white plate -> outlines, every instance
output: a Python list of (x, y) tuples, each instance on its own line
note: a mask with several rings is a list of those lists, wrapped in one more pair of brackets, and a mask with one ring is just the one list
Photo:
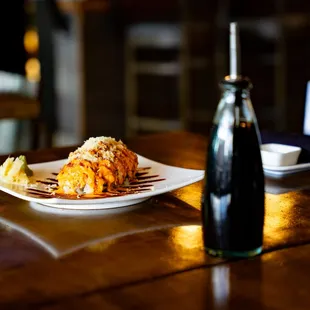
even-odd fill
[(303, 171), (310, 170), (310, 163), (301, 163), (303, 164), (298, 164), (290, 166), (277, 166), (279, 167), (274, 166), (270, 166), (264, 165), (263, 168), (266, 175), (276, 176), (280, 177)]
[[(96, 198), (86, 199), (82, 197), (78, 199), (67, 199), (51, 197), (46, 198), (42, 198), (32, 193), (26, 188), (22, 186), (9, 184), (0, 181), (0, 190), (24, 200), (37, 203), (56, 208), (67, 209), (84, 210), (116, 208), (136, 204), (146, 200), (153, 196), (168, 192), (191, 184), (204, 179), (204, 170), (185, 169), (166, 165), (153, 161), (138, 155), (139, 168), (144, 168), (149, 167), (150, 169), (145, 170), (146, 174), (141, 177), (155, 176), (148, 180), (147, 188), (142, 192), (127, 194), (122, 196), (103, 198)], [(34, 179), (43, 181), (49, 178), (55, 178), (54, 173), (58, 173), (61, 168), (64, 164), (66, 160), (60, 160), (58, 161), (48, 162), (37, 164), (29, 165), (34, 173)]]

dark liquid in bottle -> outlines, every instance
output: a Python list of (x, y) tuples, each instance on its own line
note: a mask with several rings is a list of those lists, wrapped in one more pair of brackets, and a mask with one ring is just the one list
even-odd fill
[(264, 216), (264, 177), (262, 168), (259, 142), (255, 126), (249, 122), (241, 121), (239, 126), (231, 127), (223, 125), (215, 125), (212, 129), (208, 155), (207, 173), (202, 210), (203, 214), (204, 234), (205, 247), (210, 250), (233, 252), (248, 252), (262, 247)]

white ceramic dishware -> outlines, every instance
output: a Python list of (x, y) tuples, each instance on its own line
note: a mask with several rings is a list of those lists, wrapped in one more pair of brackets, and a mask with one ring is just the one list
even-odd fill
[(301, 148), (299, 147), (287, 145), (274, 143), (271, 143), (267, 144), (262, 144), (261, 147), (261, 151), (262, 161), (263, 165), (270, 166), (282, 167), (285, 166), (291, 166), (296, 164), (301, 151)]
[[(120, 196), (100, 198), (81, 198), (69, 199), (61, 198), (50, 195), (40, 195), (40, 189), (31, 187), (27, 188), (23, 186), (14, 184), (10, 184), (0, 181), (0, 190), (21, 199), (28, 201), (37, 203), (51, 207), (63, 209), (84, 210), (96, 210), (123, 207), (143, 202), (151, 197), (171, 191), (191, 184), (204, 179), (204, 170), (187, 169), (165, 165), (138, 155), (139, 167), (143, 172), (139, 182), (128, 186), (137, 190)], [(33, 170), (35, 180), (41, 182), (55, 179), (55, 173), (56, 175), (67, 160), (57, 160), (59, 161), (48, 162), (30, 165), (28, 166)]]

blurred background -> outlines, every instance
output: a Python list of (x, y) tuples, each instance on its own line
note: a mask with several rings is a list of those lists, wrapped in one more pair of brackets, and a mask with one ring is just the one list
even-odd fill
[(253, 82), (252, 99), (260, 127), (264, 130), (301, 133), (304, 119), (306, 84), (310, 77), (310, 1), (306, 0), (246, 0), (194, 0), (75, 0), (39, 0), (33, 1), (13, 0), (3, 1), (0, 20), (3, 42), (0, 54), (0, 153), (7, 153), (22, 149), (79, 144), (88, 137), (102, 135), (125, 139), (141, 134), (178, 130), (187, 130), (207, 135), (220, 97), (219, 81), (228, 73), (228, 27), (230, 21), (239, 21), (240, 27), (243, 74), (249, 76)]

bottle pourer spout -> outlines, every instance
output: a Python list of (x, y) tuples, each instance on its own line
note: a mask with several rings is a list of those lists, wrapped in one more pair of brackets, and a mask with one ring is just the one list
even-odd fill
[(236, 22), (232, 22), (231, 24), (230, 22), (230, 38), (229, 42), (230, 42), (229, 46), (230, 66), (230, 72), (229, 79), (234, 80), (240, 78), (240, 47), (239, 32), (239, 28), (237, 23)]

